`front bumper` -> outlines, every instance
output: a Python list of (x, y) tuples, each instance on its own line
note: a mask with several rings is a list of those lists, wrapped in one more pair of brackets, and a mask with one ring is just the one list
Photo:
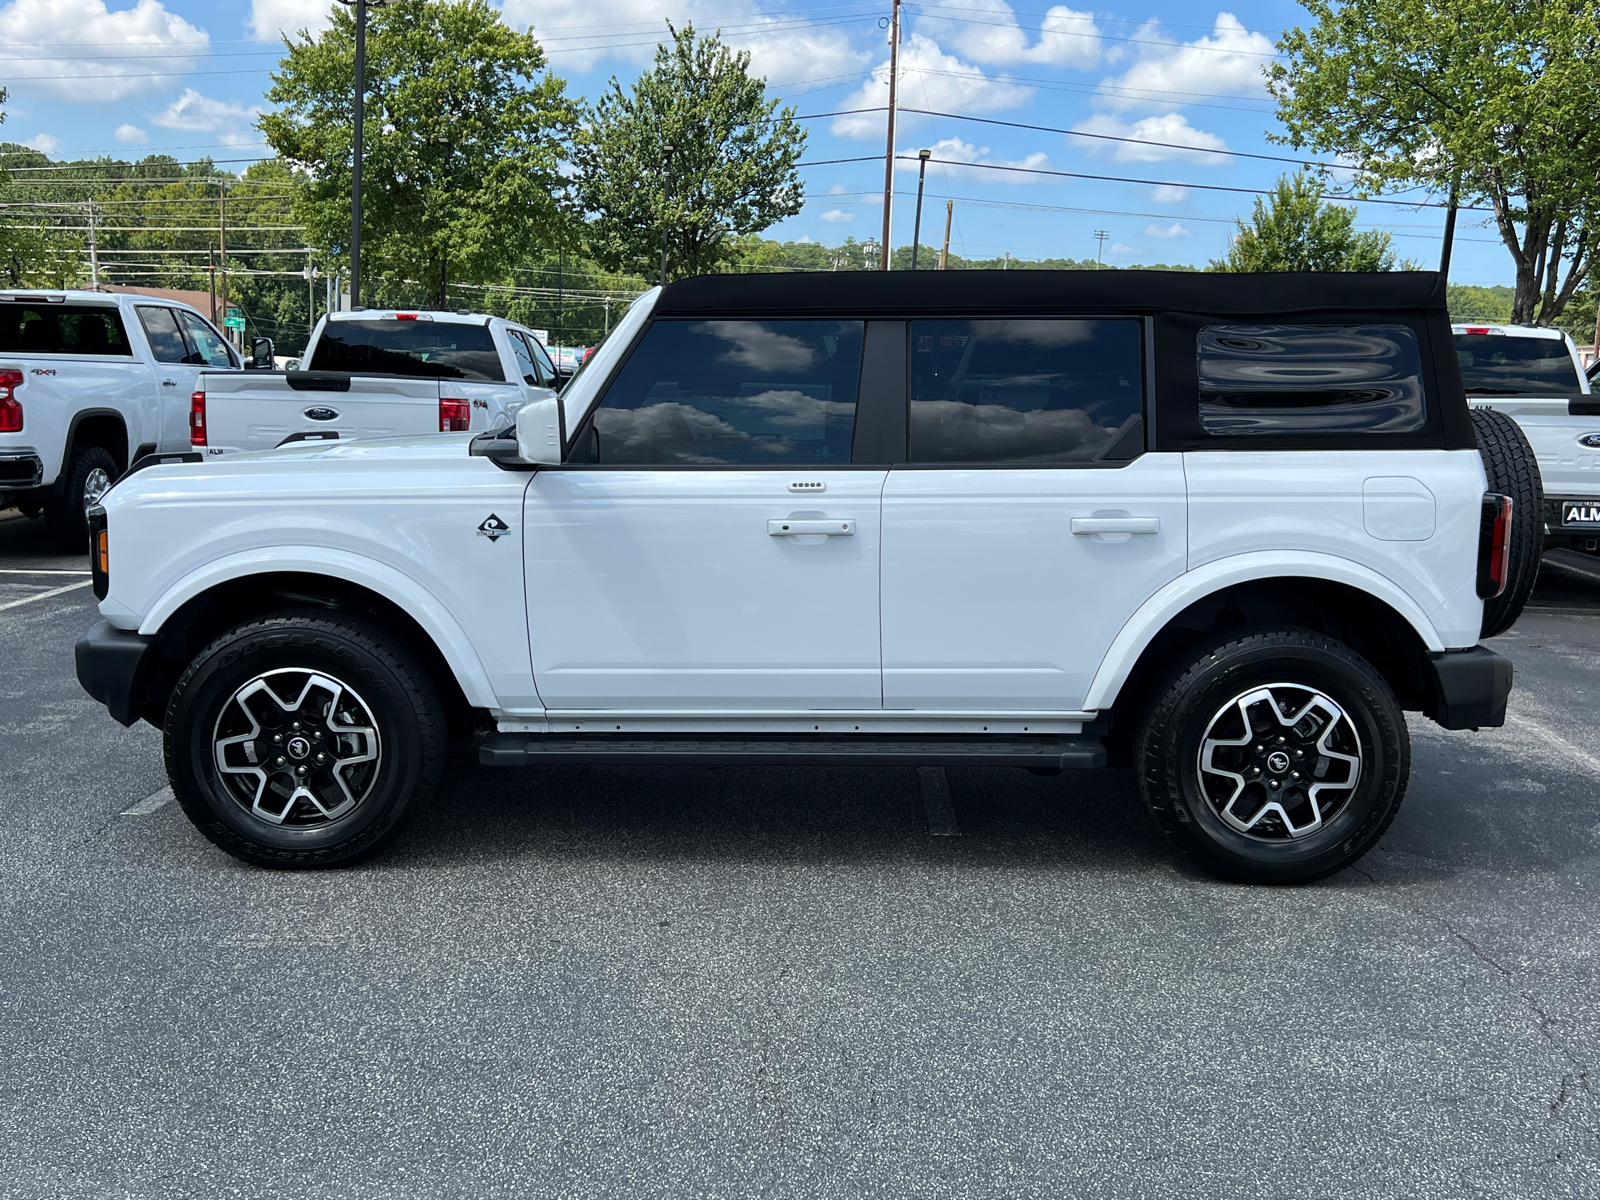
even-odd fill
[(140, 717), (139, 705), (142, 695), (142, 682), (153, 656), (154, 638), (115, 628), (107, 620), (94, 624), (77, 642), (74, 647), (76, 671), (80, 684), (88, 694), (105, 705), (111, 716), (124, 726), (130, 726)]
[(1435, 707), (1430, 714), (1437, 723), (1448, 729), (1476, 729), (1482, 727), (1498, 727), (1504, 724), (1508, 699), (1513, 681), (1513, 663), (1481, 645), (1471, 648), (1428, 655), (1427, 661), (1435, 698)]

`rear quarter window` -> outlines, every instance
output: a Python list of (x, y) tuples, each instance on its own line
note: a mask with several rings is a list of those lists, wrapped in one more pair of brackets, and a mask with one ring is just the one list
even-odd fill
[(0, 303), (0, 352), (19, 354), (67, 354), (109, 356), (131, 356), (132, 351), (118, 310), (110, 306)]
[(1414, 433), (1424, 429), (1426, 418), (1421, 354), (1415, 332), (1405, 325), (1210, 325), (1199, 331), (1198, 364), (1201, 427), (1214, 436), (1319, 434)]

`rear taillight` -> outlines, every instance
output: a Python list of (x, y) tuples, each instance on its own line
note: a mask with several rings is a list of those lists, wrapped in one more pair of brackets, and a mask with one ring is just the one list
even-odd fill
[(441, 397), (439, 401), (439, 432), (451, 432), (468, 431), (470, 424), (470, 402), (465, 399), (447, 398)]
[(192, 446), (207, 446), (206, 407), (206, 399), (204, 391), (196, 391), (191, 396), (190, 439)]
[(1514, 505), (1511, 497), (1487, 492), (1483, 497), (1480, 522), (1480, 538), (1477, 579), (1477, 594), (1484, 599), (1497, 598), (1504, 592), (1508, 582), (1511, 545), (1511, 523)]
[(20, 432), (23, 428), (23, 411), (21, 403), (16, 397), (14, 390), (24, 382), (23, 373), (17, 368), (0, 369), (0, 432), (11, 433)]

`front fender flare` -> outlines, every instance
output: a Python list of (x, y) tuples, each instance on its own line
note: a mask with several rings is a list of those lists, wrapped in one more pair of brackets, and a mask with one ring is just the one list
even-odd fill
[(236, 553), (205, 564), (166, 589), (142, 619), (137, 632), (153, 636), (184, 603), (221, 584), (252, 575), (287, 572), (323, 575), (362, 586), (396, 603), (412, 617), (433, 640), (455, 676), (470, 705), (493, 709), (500, 707), (485, 667), (465, 632), (446, 607), (415, 579), (381, 562), (349, 552), (312, 546), (280, 546), (262, 550)]
[(1151, 596), (1122, 627), (1098, 668), (1082, 706), (1085, 710), (1102, 710), (1111, 706), (1146, 647), (1167, 624), (1188, 606), (1214, 593), (1242, 583), (1271, 578), (1316, 578), (1348, 585), (1383, 601), (1409, 623), (1430, 652), (1441, 653), (1447, 648), (1426, 612), (1391, 580), (1356, 562), (1333, 555), (1310, 552), (1266, 551), (1230, 556), (1206, 563), (1177, 577)]

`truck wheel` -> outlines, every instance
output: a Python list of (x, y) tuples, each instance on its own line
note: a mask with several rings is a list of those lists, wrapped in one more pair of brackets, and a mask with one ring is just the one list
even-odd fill
[(194, 824), (215, 844), (245, 862), (277, 868), (335, 867), (352, 863), (377, 851), (428, 801), (437, 785), (445, 759), (446, 731), (442, 702), (430, 677), (409, 653), (380, 629), (345, 616), (295, 611), (249, 621), (214, 640), (183, 672), (168, 703), (164, 727), (165, 764), (177, 799)]
[(57, 548), (64, 553), (87, 553), (88, 545), (87, 509), (98, 503), (119, 474), (116, 462), (109, 451), (99, 446), (90, 445), (77, 448), (70, 457), (63, 475), (60, 495), (44, 505), (47, 531)]
[(1135, 737), (1134, 761), (1144, 802), (1160, 826), (1177, 845), (1214, 875), (1246, 883), (1304, 883), (1330, 874), (1356, 861), (1379, 840), (1399, 809), (1409, 773), (1409, 739), (1402, 712), (1387, 682), (1366, 660), (1339, 642), (1303, 628), (1240, 631), (1201, 645), (1153, 692)]
[(1535, 455), (1523, 431), (1511, 417), (1492, 409), (1474, 408), (1471, 413), (1490, 491), (1510, 496), (1513, 501), (1513, 522), (1508, 581), (1502, 595), (1485, 601), (1481, 637), (1491, 638), (1509, 630), (1520, 615), (1534, 587), (1543, 551), (1545, 520), (1542, 483)]

